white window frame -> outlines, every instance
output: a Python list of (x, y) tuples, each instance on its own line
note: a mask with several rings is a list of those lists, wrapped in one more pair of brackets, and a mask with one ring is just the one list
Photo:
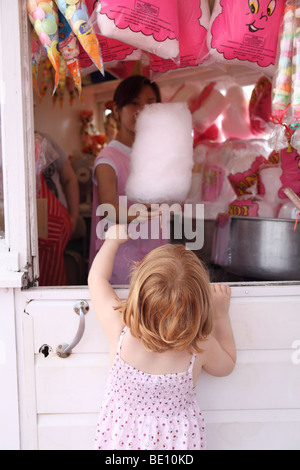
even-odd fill
[(3, 183), (5, 222), (5, 239), (0, 241), (0, 287), (27, 287), (33, 284), (35, 279), (38, 275), (38, 248), (36, 203), (34, 195), (36, 194), (35, 175), (33, 97), (30, 37), (27, 10), (27, 2), (22, 0), (0, 0), (0, 90), (2, 149)]

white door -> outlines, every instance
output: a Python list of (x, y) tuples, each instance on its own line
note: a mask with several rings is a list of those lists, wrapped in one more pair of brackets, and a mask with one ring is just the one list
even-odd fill
[[(32, 91), (26, 3), (22, 0), (0, 0), (1, 110), (4, 166), (5, 206), (5, 238), (0, 248), (0, 259), (5, 261), (0, 270), (0, 297), (2, 308), (4, 296), (9, 297), (9, 307), (0, 313), (7, 319), (4, 324), (11, 342), (9, 350), (14, 356), (6, 360), (0, 331), (0, 376), (4, 381), (13, 364), (18, 374), (11, 379), (8, 388), (1, 387), (1, 412), (13, 399), (14, 420), (19, 419), (20, 449), (91, 449), (99, 408), (103, 394), (109, 366), (107, 341), (93, 314), (87, 288), (51, 289), (29, 288), (37, 271), (37, 233), (35, 205), (33, 121), (32, 116)], [(238, 366), (230, 378), (214, 379), (203, 374), (198, 385), (198, 397), (206, 418), (210, 449), (300, 449), (300, 383), (299, 364), (291, 359), (296, 351), (292, 348), (300, 339), (300, 287), (296, 285), (291, 287), (279, 286), (234, 287), (231, 312), (238, 349)], [(64, 343), (71, 344), (77, 335), (82, 317), (73, 309), (78, 307), (78, 301), (88, 302), (89, 309), (84, 316), (85, 329), (81, 339), (67, 358), (57, 355), (57, 347)], [(8, 429), (0, 423), (0, 438)], [(117, 292), (122, 299), (128, 294), (125, 289)]]
[[(224, 378), (215, 378), (202, 373), (197, 388), (197, 396), (207, 424), (209, 450), (300, 450), (300, 349), (296, 349), (300, 344), (300, 286), (257, 286), (233, 287), (232, 302), (230, 311), (238, 352), (237, 366), (232, 375)], [(109, 353), (107, 340), (95, 317), (91, 304), (88, 289), (31, 289), (20, 292), (16, 297), (16, 308), (21, 315), (23, 335), (23, 347), (19, 344), (19, 365), (23, 361), (22, 393), (20, 399), (22, 448), (46, 450), (87, 450), (92, 449), (99, 408), (103, 397), (109, 368)], [(81, 340), (74, 348), (71, 355), (65, 358), (58, 357), (57, 350), (62, 343), (70, 344), (78, 332), (80, 320), (73, 307), (78, 308), (78, 301), (87, 302), (89, 309), (85, 315), (85, 330)], [(127, 289), (115, 289), (121, 299), (126, 298)]]
[[(17, 298), (17, 307), (22, 316), (24, 355), (23, 369), (24, 373), (24, 391), (21, 408), (22, 436), (21, 442), (22, 448), (45, 450), (88, 450), (93, 448), (93, 435), (109, 366), (108, 347), (106, 338), (98, 324), (92, 310), (87, 288), (75, 289), (38, 289), (22, 292)], [(71, 345), (77, 334), (79, 342), (68, 357), (63, 358), (58, 355), (59, 346), (66, 344)], [(85, 306), (79, 311), (83, 301)]]

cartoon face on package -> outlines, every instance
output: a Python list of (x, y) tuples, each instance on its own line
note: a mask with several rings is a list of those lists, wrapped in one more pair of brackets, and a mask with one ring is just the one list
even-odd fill
[(211, 53), (217, 61), (232, 61), (237, 64), (238, 63), (247, 61), (249, 65), (264, 69), (265, 73), (273, 73), (276, 60), (276, 55), (278, 40), (278, 32), (280, 27), (285, 1), (281, 0), (218, 0), (215, 4), (211, 20), (210, 32), (211, 44)]

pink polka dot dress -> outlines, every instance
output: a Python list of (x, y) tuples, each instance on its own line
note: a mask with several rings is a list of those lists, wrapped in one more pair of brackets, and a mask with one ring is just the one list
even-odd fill
[(96, 431), (95, 444), (95, 450), (206, 450), (205, 423), (197, 402), (195, 389), (193, 385), (193, 367), (196, 355), (194, 355), (186, 372), (161, 375), (154, 375), (143, 372), (129, 365), (122, 360), (120, 354), (123, 337), (126, 331), (126, 327), (122, 332), (115, 361), (110, 371), (106, 391), (106, 397), (102, 405)]

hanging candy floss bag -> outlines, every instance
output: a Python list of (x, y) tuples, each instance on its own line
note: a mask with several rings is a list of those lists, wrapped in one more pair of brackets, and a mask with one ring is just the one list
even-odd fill
[(103, 36), (98, 33), (99, 28), (97, 22), (97, 16), (94, 12), (98, 2), (94, 0), (86, 0), (86, 4), (90, 17), (89, 24), (92, 24), (94, 27), (100, 47), (102, 55), (103, 61), (106, 65), (112, 62), (135, 60), (140, 60), (141, 56), (141, 51), (138, 49), (123, 42)]
[(89, 22), (89, 14), (85, 0), (55, 0), (60, 11), (65, 17), (74, 33), (78, 39), (81, 45), (87, 53), (101, 73), (104, 74), (103, 61), (97, 38), (92, 26)]
[(109, 38), (113, 38), (132, 46), (154, 54), (165, 59), (171, 59), (178, 60), (179, 52), (179, 32), (178, 23), (177, 0), (152, 0), (151, 3), (141, 0), (103, 0), (98, 2), (95, 8), (95, 14), (100, 34)]
[(180, 64), (177, 64), (173, 61), (163, 59), (159, 57), (151, 56), (150, 68), (154, 72), (166, 73), (169, 70), (180, 68), (194, 67), (205, 62), (209, 58), (209, 54), (207, 46), (207, 32), (209, 27), (210, 13), (207, 0), (189, 0), (187, 3), (186, 0), (178, 0), (178, 10), (179, 40)]
[(65, 18), (63, 14), (59, 11), (59, 49), (65, 61), (79, 94), (81, 94), (82, 89), (81, 76), (81, 68), (79, 58), (80, 50), (78, 41), (68, 22)]
[(285, 0), (216, 0), (211, 20), (208, 36), (208, 43), (212, 57), (217, 61), (228, 64), (244, 64), (258, 68), (268, 75), (273, 75), (276, 56), (279, 28), (281, 23)]
[(294, 120), (299, 122), (300, 118), (300, 0), (287, 0), (285, 5), (284, 14), (280, 30), (276, 68), (273, 83), (273, 96), (272, 107), (273, 117), (280, 122), (291, 114)]
[(43, 2), (40, 0), (28, 0), (27, 3), (28, 16), (40, 41), (43, 46), (52, 65), (55, 71), (55, 83), (53, 93), (54, 94), (58, 86), (60, 75), (59, 71), (60, 55), (58, 48), (59, 39), (58, 30), (58, 7), (52, 2)]

